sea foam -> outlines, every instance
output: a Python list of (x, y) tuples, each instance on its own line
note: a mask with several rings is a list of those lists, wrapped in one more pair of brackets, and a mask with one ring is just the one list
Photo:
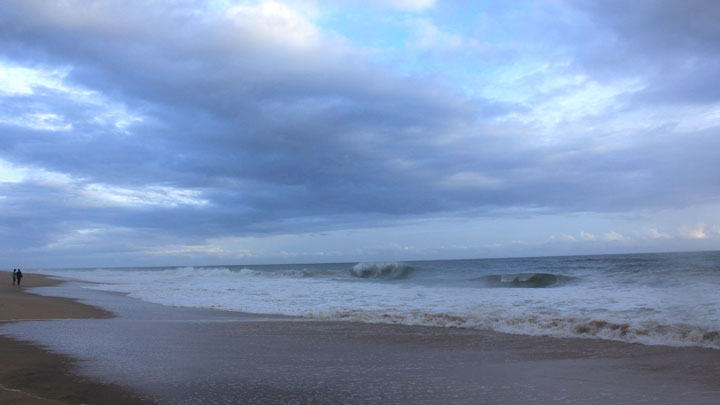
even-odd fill
[(364, 278), (386, 279), (390, 280), (406, 278), (414, 271), (413, 267), (402, 263), (358, 263), (351, 268), (350, 273), (354, 276)]
[[(140, 299), (164, 305), (222, 309), (264, 314), (277, 314), (314, 318), (493, 330), (510, 333), (585, 338), (597, 338), (649, 344), (687, 345), (720, 348), (720, 311), (716, 287), (720, 282), (720, 274), (704, 256), (677, 269), (678, 259), (663, 261), (653, 256), (634, 261), (630, 257), (525, 259), (497, 261), (452, 261), (401, 263), (367, 263), (328, 265), (244, 266), (73, 270), (42, 271), (93, 282), (89, 288), (123, 292)], [(720, 264), (720, 256), (711, 258)]]

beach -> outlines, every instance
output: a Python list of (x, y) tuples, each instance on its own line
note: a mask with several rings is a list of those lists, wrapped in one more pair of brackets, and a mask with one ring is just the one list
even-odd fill
[[(115, 386), (92, 381), (85, 377), (77, 376), (73, 372), (76, 366), (74, 359), (51, 352), (32, 344), (0, 335), (0, 403), (6, 404), (99, 403), (101, 398), (107, 403), (128, 404), (143, 403), (141, 399), (127, 391)], [(0, 283), (0, 324), (25, 320), (109, 318), (112, 314), (99, 308), (79, 303), (70, 298), (40, 296), (26, 292), (30, 288), (56, 285), (61, 282), (36, 274), (27, 274), (22, 280), (21, 286), (11, 285), (11, 271), (1, 271), (0, 278), (6, 282)]]
[(720, 396), (720, 349), (635, 344), (603, 340), (515, 335), (482, 330), (421, 326), (329, 321), (194, 308), (178, 308), (144, 302), (121, 294), (83, 289), (77, 282), (61, 284), (31, 273), (24, 277), (22, 289), (11, 285), (9, 272), (0, 290), (2, 350), (0, 370), (0, 403), (162, 403), (173, 404), (232, 403), (371, 403), (375, 404), (434, 403), (591, 403), (715, 404)]

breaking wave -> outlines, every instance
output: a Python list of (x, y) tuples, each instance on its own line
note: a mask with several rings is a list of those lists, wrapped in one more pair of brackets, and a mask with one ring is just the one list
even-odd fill
[(381, 279), (390, 280), (403, 279), (408, 277), (414, 270), (414, 268), (408, 265), (400, 263), (358, 263), (351, 268), (350, 272), (352, 276), (363, 278)]
[(525, 335), (573, 338), (593, 338), (651, 345), (696, 346), (720, 349), (720, 330), (713, 330), (686, 324), (664, 324), (649, 322), (635, 325), (583, 318), (551, 318), (532, 316), (503, 317), (499, 316), (471, 316), (443, 313), (418, 313), (410, 314), (388, 313), (379, 314), (360, 311), (342, 311), (322, 318), (329, 318), (370, 323), (397, 324), (484, 330), (491, 330), (499, 332)]
[[(164, 305), (220, 309), (262, 314), (273, 314), (328, 319), (474, 329), (520, 334), (583, 338), (609, 339), (635, 343), (701, 346), (720, 349), (720, 309), (716, 300), (720, 274), (717, 270), (720, 257), (718, 253), (652, 255), (652, 261), (626, 256), (415, 262), (381, 262), (269, 265), (96, 269), (63, 269), (47, 273), (93, 282), (87, 288), (123, 292), (135, 298)], [(645, 263), (642, 272), (629, 267)]]
[(268, 271), (256, 270), (248, 268), (243, 268), (236, 271), (234, 271), (242, 276), (267, 277), (277, 277), (300, 278), (329, 277), (337, 274), (335, 272), (319, 270), (307, 269), (290, 270)]
[(489, 275), (474, 279), (482, 282), (488, 287), (530, 288), (543, 288), (558, 285), (575, 279), (574, 277), (559, 275), (548, 273), (524, 273), (522, 274), (509, 274)]

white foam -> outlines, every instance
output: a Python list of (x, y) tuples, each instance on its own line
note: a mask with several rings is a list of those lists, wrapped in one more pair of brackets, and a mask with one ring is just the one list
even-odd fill
[(166, 270), (129, 270), (59, 271), (50, 273), (99, 283), (89, 288), (129, 293), (133, 297), (164, 305), (223, 309), (254, 313), (275, 314), (331, 319), (485, 329), (522, 334), (601, 338), (653, 344), (696, 345), (720, 348), (720, 338), (712, 332), (720, 330), (720, 313), (715, 286), (707, 283), (671, 287), (606, 282), (580, 283), (554, 288), (483, 288), (389, 282), (369, 282), (358, 278), (302, 277), (303, 271), (266, 272), (250, 269), (235, 271), (225, 268), (197, 268), (188, 267)]
[(350, 272), (354, 277), (369, 278), (398, 279), (409, 276), (413, 270), (411, 266), (401, 263), (394, 262), (390, 263), (359, 263), (353, 266)]

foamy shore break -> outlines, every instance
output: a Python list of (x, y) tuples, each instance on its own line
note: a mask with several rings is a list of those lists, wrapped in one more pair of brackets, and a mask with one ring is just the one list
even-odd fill
[[(720, 395), (720, 350), (693, 347), (648, 346), (611, 341), (524, 336), (476, 330), (415, 326), (368, 324), (266, 317), (226, 311), (165, 307), (116, 294), (82, 289), (75, 283), (50, 287), (57, 282), (28, 272), (21, 288), (11, 285), (10, 273), (2, 272), (5, 282), (0, 284), (0, 404), (17, 404), (78, 403), (240, 403), (544, 403), (634, 403), (638, 402), (712, 404)], [(75, 297), (98, 306), (81, 304), (72, 299), (35, 295), (32, 288), (43, 287), (41, 293)], [(55, 355), (35, 345), (73, 356)]]
[(720, 283), (720, 252), (584, 256), (370, 263), (313, 263), (300, 264), (52, 269), (48, 274), (91, 282), (93, 289), (122, 293), (144, 301), (169, 306), (216, 309), (257, 314), (272, 314), (312, 319), (459, 328), (538, 336), (604, 339), (653, 345), (694, 346), (720, 349), (720, 309), (717, 298), (717, 287)]

